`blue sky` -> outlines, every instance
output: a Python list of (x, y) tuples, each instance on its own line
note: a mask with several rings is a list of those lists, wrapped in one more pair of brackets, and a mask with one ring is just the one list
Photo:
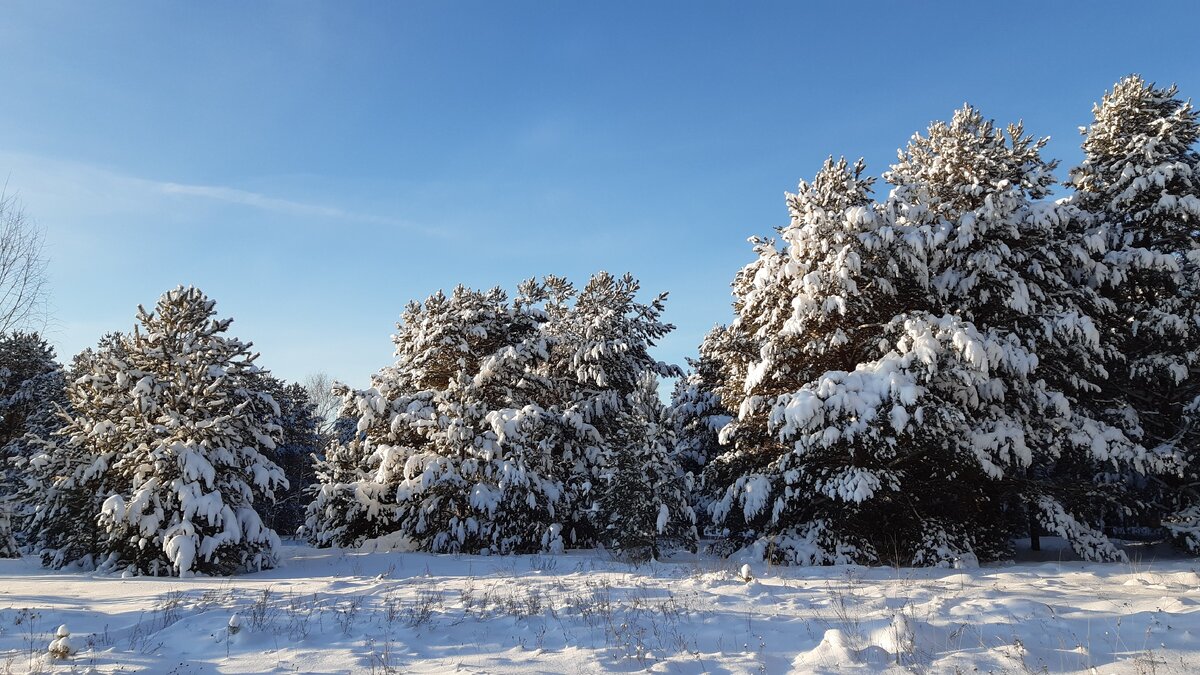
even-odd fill
[(752, 254), (745, 238), (787, 223), (783, 194), (816, 170), (826, 155), (864, 156), (873, 175), (883, 172), (910, 135), (969, 101), (1001, 123), (1023, 118), (1030, 132), (1054, 137), (1047, 152), (1068, 166), (1079, 159), (1077, 127), (1088, 123), (1092, 104), (1122, 75), (1135, 71), (1200, 99), (1199, 4), (1194, 2), (987, 3), (419, 2), (38, 2), (6, 3), (0, 35), (0, 174), (47, 233), (54, 318), (48, 334), (65, 360), (107, 331), (130, 329), (136, 309), (177, 284), (196, 284), (217, 300), (221, 315), (235, 317), (233, 333), (256, 344), (263, 365), (292, 380), (320, 370), (359, 386), (391, 359), (390, 334), (405, 303), (456, 284), (513, 287), (522, 278), (556, 272), (583, 283), (596, 269), (634, 273), (648, 293), (669, 290), (668, 319), (679, 327), (657, 350), (663, 360), (683, 362), (710, 326), (729, 319), (728, 282)]

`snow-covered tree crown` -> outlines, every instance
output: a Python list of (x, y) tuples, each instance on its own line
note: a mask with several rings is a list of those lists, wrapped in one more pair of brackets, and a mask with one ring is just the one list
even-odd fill
[(662, 321), (667, 295), (660, 293), (645, 304), (636, 300), (641, 284), (630, 274), (617, 277), (602, 270), (592, 276), (582, 290), (578, 291), (565, 279), (551, 275), (544, 280), (547, 293), (547, 338), (558, 347), (552, 352), (551, 369), (561, 376), (573, 378), (579, 387), (594, 390), (611, 390), (625, 394), (633, 392), (644, 372), (648, 370), (660, 376), (675, 377), (680, 375), (679, 368), (654, 359), (648, 352), (660, 339), (675, 329), (673, 325)]
[[(483, 292), (459, 285), (448, 296), (439, 290), (421, 303), (413, 302), (406, 307), (393, 337), (396, 361), (388, 376), (400, 379), (388, 385), (417, 390), (442, 390), (463, 373), (474, 373), (479, 370), (480, 362), (501, 348), (527, 338), (537, 330), (540, 315), (529, 311), (523, 293), (515, 302), (511, 302), (506, 292), (497, 287)], [(530, 291), (527, 281), (521, 288)]]
[(1200, 218), (1200, 157), (1195, 148), (1200, 132), (1200, 114), (1189, 100), (1180, 100), (1175, 84), (1162, 89), (1132, 74), (1116, 84), (1093, 109), (1095, 120), (1089, 127), (1083, 128), (1085, 161), (1070, 173), (1079, 204), (1090, 211), (1122, 215), (1120, 219), (1135, 246), (1153, 245), (1164, 237), (1194, 238)]
[(861, 157), (851, 167), (843, 156), (836, 162), (829, 156), (811, 183), (801, 180), (796, 193), (785, 195), (792, 224), (788, 229), (819, 226), (831, 222), (839, 222), (847, 209), (866, 207), (871, 203), (874, 176), (863, 176), (865, 164)]
[[(135, 335), (140, 335), (149, 343), (162, 350), (161, 355), (167, 357), (178, 357), (194, 352), (208, 350), (214, 348), (213, 337), (228, 331), (233, 319), (216, 319), (216, 302), (210, 299), (198, 288), (180, 286), (163, 294), (157, 302), (153, 311), (148, 311), (142, 306), (138, 305), (138, 319), (141, 326), (135, 326)], [(247, 353), (252, 344), (222, 335), (220, 340), (241, 352)]]
[(898, 152), (898, 160), (884, 176), (885, 180), (895, 186), (899, 195), (904, 196), (911, 190), (920, 190), (926, 193), (908, 197), (913, 201), (923, 202), (940, 216), (982, 207), (989, 194), (1006, 189), (1019, 189), (1022, 198), (1033, 200), (1046, 198), (1056, 181), (1052, 173), (1058, 161), (1045, 161), (1040, 155), (1049, 137), (1037, 139), (1026, 134), (1022, 123), (1009, 124), (1003, 131), (969, 104), (956, 111), (950, 123), (938, 121), (930, 125), (926, 135), (914, 134), (907, 146)]

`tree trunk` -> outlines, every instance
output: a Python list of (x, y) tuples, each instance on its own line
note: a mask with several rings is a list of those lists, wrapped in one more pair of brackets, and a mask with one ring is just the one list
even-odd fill
[(1029, 515), (1029, 533), (1031, 549), (1033, 551), (1041, 551), (1040, 540), (1040, 526), (1032, 510)]

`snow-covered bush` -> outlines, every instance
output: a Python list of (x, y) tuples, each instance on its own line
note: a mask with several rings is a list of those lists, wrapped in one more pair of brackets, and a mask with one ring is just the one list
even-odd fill
[(48, 652), (51, 658), (59, 660), (64, 660), (69, 658), (77, 652), (77, 648), (72, 641), (69, 630), (65, 624), (58, 626), (55, 638), (48, 646)]

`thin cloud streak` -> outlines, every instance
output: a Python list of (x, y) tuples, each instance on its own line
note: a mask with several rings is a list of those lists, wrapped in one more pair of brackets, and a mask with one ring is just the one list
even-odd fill
[(10, 178), (9, 189), (16, 194), (27, 193), (48, 198), (49, 206), (62, 208), (64, 201), (76, 201), (90, 211), (108, 208), (116, 208), (123, 211), (143, 211), (155, 209), (153, 200), (144, 199), (148, 194), (169, 198), (193, 198), (214, 201), (257, 210), (303, 217), (397, 228), (434, 238), (453, 239), (461, 236), (458, 231), (423, 226), (401, 218), (361, 212), (343, 208), (288, 199), (228, 186), (187, 184), (137, 177), (105, 167), (82, 162), (20, 153), (0, 152), (0, 165)]
[(455, 233), (418, 226), (403, 220), (389, 217), (351, 211), (339, 208), (279, 198), (245, 190), (222, 186), (192, 185), (167, 182), (155, 184), (162, 193), (170, 195), (180, 195), (214, 200), (269, 211), (307, 217), (312, 217), (351, 221), (408, 229), (433, 237), (452, 238)]

